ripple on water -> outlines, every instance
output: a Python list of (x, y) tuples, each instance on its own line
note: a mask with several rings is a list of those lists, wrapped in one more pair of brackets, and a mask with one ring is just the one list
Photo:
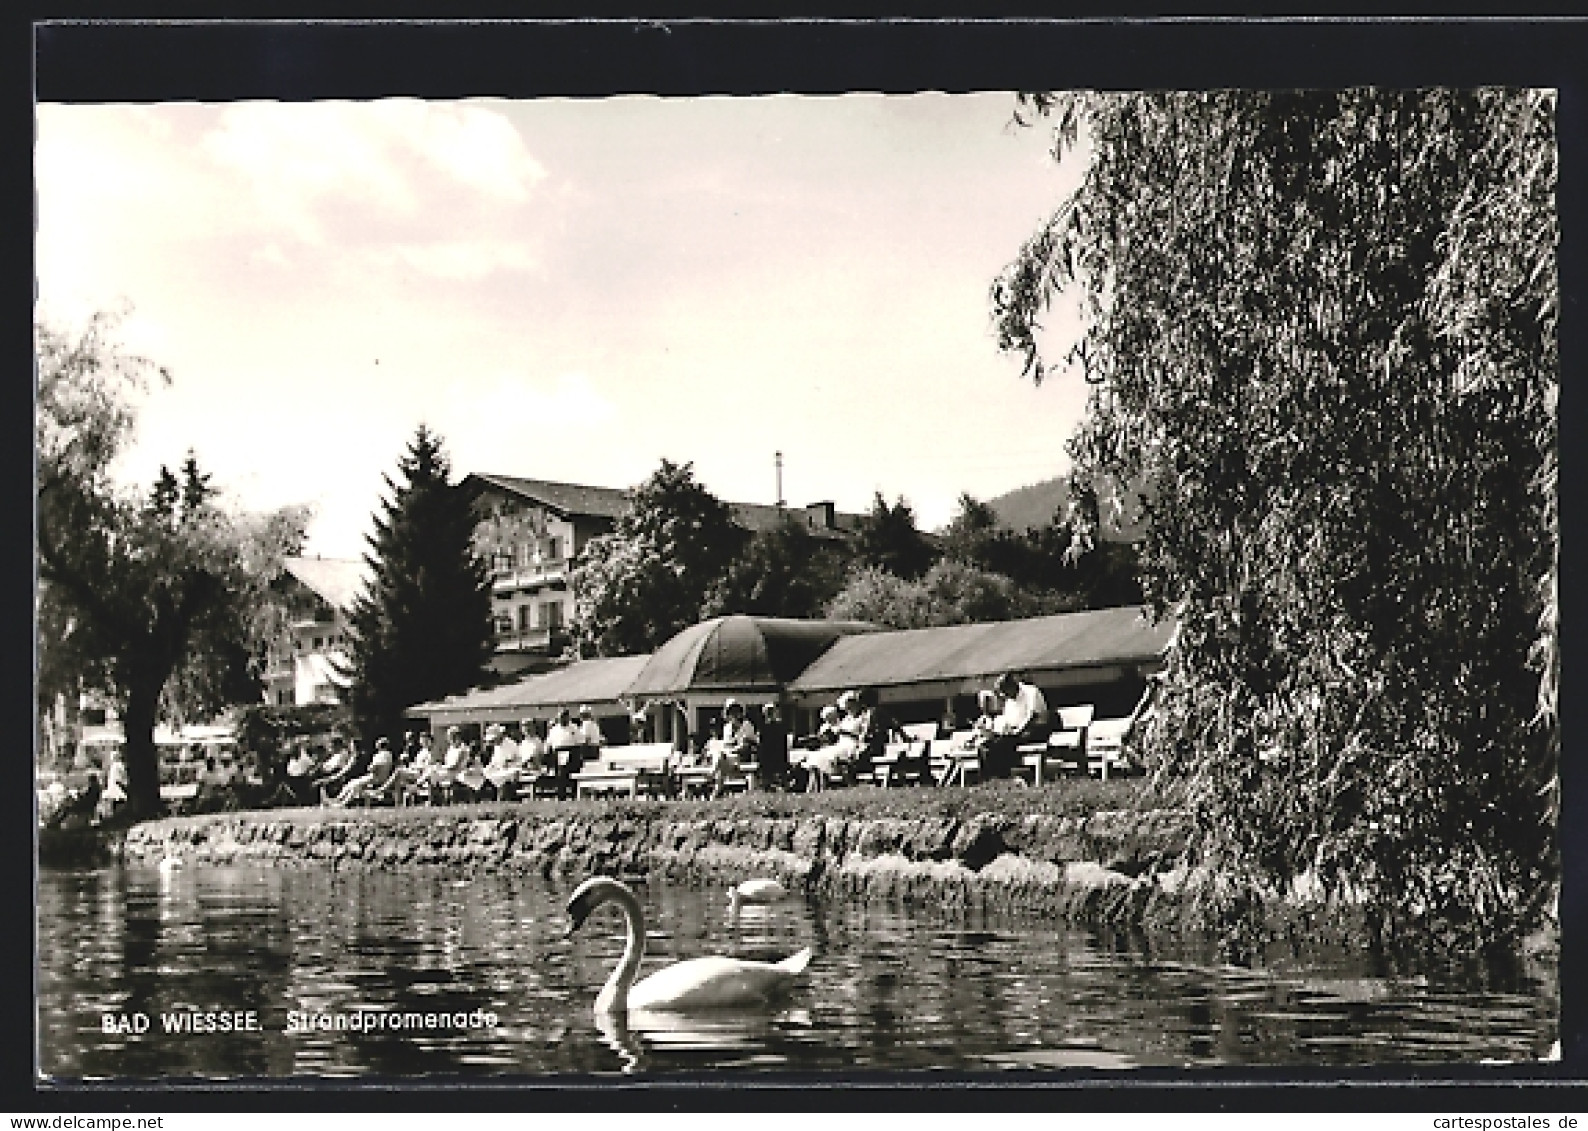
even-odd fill
[[(648, 970), (706, 952), (777, 958), (809, 944), (818, 956), (784, 1008), (747, 1021), (638, 1026), (613, 1045), (592, 1025), (590, 1005), (624, 948), (619, 919), (603, 917), (570, 942), (562, 937), (567, 888), (532, 877), (494, 877), (461, 897), (451, 884), (383, 873), (341, 874), (302, 869), (249, 874), (194, 868), (173, 883), (131, 872), (42, 873), (39, 888), (40, 1068), (70, 1078), (275, 1072), (312, 1076), (583, 1073), (794, 1070), (815, 1073), (928, 1068), (1087, 1072), (1153, 1065), (1426, 1063), (1530, 1058), (1555, 1039), (1556, 985), (1525, 982), (1515, 994), (1464, 986), (1442, 973), (1435, 991), (1419, 970), (1388, 980), (1376, 977), (1363, 957), (1289, 961), (1282, 972), (1221, 966), (1173, 938), (1137, 941), (972, 910), (960, 925), (931, 910), (814, 900), (786, 902), (736, 922), (723, 914), (721, 888), (646, 885)], [(97, 1012), (134, 1008), (170, 1009), (176, 1002), (202, 1009), (259, 1007), (268, 1027), (255, 1047), (229, 1040), (174, 1044), (100, 1034)], [(500, 1023), (493, 1030), (284, 1034), (280, 1018), (286, 1012), (492, 1011)]]

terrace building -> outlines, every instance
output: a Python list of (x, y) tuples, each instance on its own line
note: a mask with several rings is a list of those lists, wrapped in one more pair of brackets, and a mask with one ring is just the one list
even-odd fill
[[(474, 494), (481, 517), (475, 531), (475, 551), (490, 567), (497, 652), (492, 667), (504, 675), (546, 670), (569, 642), (568, 625), (572, 612), (571, 573), (589, 539), (613, 531), (627, 504), (626, 490), (473, 472), (462, 483)], [(774, 528), (786, 514), (800, 520), (818, 537), (850, 539), (858, 530), (863, 516), (838, 512), (832, 502), (819, 502), (800, 509), (753, 503), (729, 503), (736, 522), (751, 533)]]

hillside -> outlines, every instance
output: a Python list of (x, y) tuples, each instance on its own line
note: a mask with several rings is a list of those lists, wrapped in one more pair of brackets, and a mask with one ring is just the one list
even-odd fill
[(1031, 527), (1040, 527), (1052, 522), (1057, 514), (1067, 505), (1069, 496), (1067, 477), (1060, 476), (1013, 490), (987, 501), (998, 516), (1001, 526), (1016, 531), (1023, 531)]
[[(1000, 525), (1015, 531), (1023, 531), (1029, 528), (1045, 525), (1061, 515), (1069, 500), (1068, 482), (1066, 477), (1060, 476), (1013, 490), (987, 501), (999, 517)], [(1105, 520), (1103, 538), (1107, 541), (1131, 542), (1141, 538), (1140, 524), (1130, 524), (1120, 528)]]

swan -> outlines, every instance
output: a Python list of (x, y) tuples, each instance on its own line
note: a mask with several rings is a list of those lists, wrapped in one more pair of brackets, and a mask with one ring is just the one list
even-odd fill
[(744, 881), (735, 887), (729, 894), (730, 907), (737, 907), (744, 904), (763, 904), (776, 902), (784, 898), (789, 894), (785, 886), (773, 879), (759, 878)]
[(594, 910), (608, 902), (617, 903), (625, 918), (628, 939), (621, 960), (595, 1000), (596, 1014), (636, 1011), (686, 1011), (760, 1004), (790, 986), (809, 964), (813, 952), (807, 947), (776, 964), (711, 955), (665, 966), (635, 985), (635, 978), (644, 954), (644, 918), (640, 903), (628, 886), (602, 875), (582, 882), (568, 900), (569, 935), (578, 930)]

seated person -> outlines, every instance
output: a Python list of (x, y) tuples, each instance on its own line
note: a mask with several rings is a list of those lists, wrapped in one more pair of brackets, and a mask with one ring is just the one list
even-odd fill
[(476, 802), (483, 799), (489, 782), (484, 772), (484, 761), (480, 742), (476, 740), (468, 744), (461, 769), (456, 773), (453, 790), (467, 802)]
[(374, 754), (367, 772), (348, 781), (342, 791), (328, 803), (337, 806), (345, 806), (355, 801), (388, 794), (394, 780), (395, 770), (395, 761), (388, 738), (382, 737), (377, 740)]
[(987, 743), (983, 759), (983, 774), (989, 777), (1010, 777), (1018, 760), (1017, 747), (1022, 744), (1046, 741), (1051, 729), (1050, 714), (1044, 695), (1035, 685), (1021, 679), (1013, 673), (1007, 673), (996, 683), (996, 690), (1002, 702), (1002, 709), (991, 725), (991, 740)]
[(355, 775), (359, 753), (356, 739), (349, 741), (339, 736), (333, 739), (331, 755), (321, 767), (313, 782), (316, 793), (322, 800), (329, 796), (336, 796)]
[(522, 736), (519, 743), (520, 762), (525, 774), (537, 774), (543, 772), (555, 772), (555, 761), (548, 759), (546, 742), (540, 733), (540, 726), (535, 720), (525, 719), (519, 724)]
[(720, 794), (727, 780), (739, 776), (741, 761), (753, 761), (758, 744), (758, 737), (754, 728), (747, 720), (744, 705), (730, 698), (725, 703), (721, 738), (711, 745), (713, 784), (713, 796)]
[(978, 717), (972, 725), (971, 744), (979, 749), (996, 733), (995, 727), (1002, 710), (1002, 705), (997, 692), (991, 689), (984, 689), (978, 692)]
[(521, 775), (521, 758), (519, 744), (513, 740), (504, 727), (495, 724), (488, 732), (488, 744), (490, 748), (490, 758), (483, 770), (489, 789), (496, 798), (505, 800), (513, 797)]
[(427, 793), (432, 804), (450, 802), (457, 777), (467, 763), (467, 749), (462, 740), (460, 727), (452, 726), (446, 731), (447, 747), (443, 753), (431, 750), (429, 765), (419, 780), (420, 787)]
[(284, 802), (297, 805), (312, 805), (318, 798), (318, 790), (313, 781), (318, 774), (320, 763), (315, 750), (307, 742), (298, 744), (284, 767), (284, 780), (274, 800), (278, 803)]
[(592, 708), (588, 706), (580, 706), (579, 713), (578, 733), (580, 738), (580, 745), (586, 748), (584, 752), (586, 759), (592, 759), (598, 756), (595, 752), (606, 745), (606, 740), (594, 716)]
[(811, 790), (820, 789), (827, 781), (847, 778), (849, 768), (853, 762), (855, 746), (854, 741), (846, 741), (841, 725), (842, 720), (839, 708), (833, 704), (822, 708), (821, 723), (815, 736), (816, 745), (801, 761), (806, 774), (806, 789)]

